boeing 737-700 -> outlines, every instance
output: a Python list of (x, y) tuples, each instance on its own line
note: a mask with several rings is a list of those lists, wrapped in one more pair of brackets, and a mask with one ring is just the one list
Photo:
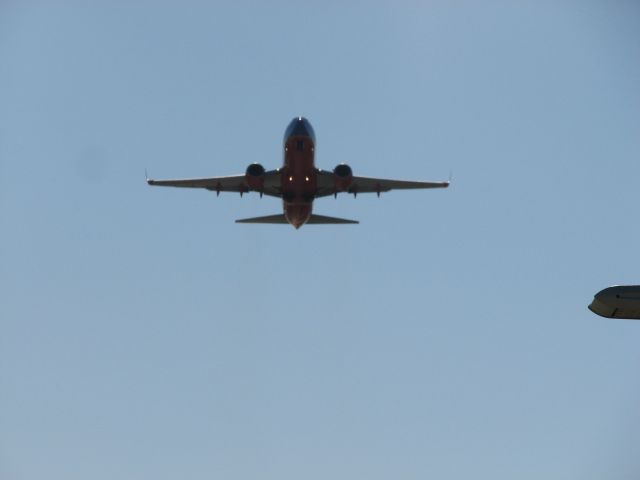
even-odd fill
[(202, 188), (217, 192), (234, 192), (242, 194), (252, 191), (282, 199), (284, 213), (273, 215), (236, 220), (239, 223), (290, 224), (297, 229), (306, 224), (353, 224), (357, 221), (312, 214), (313, 201), (318, 198), (344, 192), (356, 195), (362, 193), (381, 193), (396, 189), (446, 188), (450, 185), (448, 181), (436, 182), (406, 181), (354, 176), (350, 166), (344, 163), (337, 165), (331, 172), (315, 168), (314, 158), (316, 143), (315, 135), (311, 125), (303, 116), (292, 119), (285, 132), (284, 139), (284, 163), (282, 167), (268, 171), (259, 163), (250, 164), (243, 175), (191, 179), (159, 180), (147, 179), (148, 185), (196, 188)]

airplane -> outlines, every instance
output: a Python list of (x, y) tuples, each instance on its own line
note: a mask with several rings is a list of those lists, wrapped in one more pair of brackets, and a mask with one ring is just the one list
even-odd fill
[(587, 307), (593, 312), (600, 316), (608, 318), (640, 320), (640, 286), (633, 285), (627, 286), (614, 286), (603, 289), (594, 296), (594, 301)]
[(252, 191), (269, 196), (281, 198), (283, 203), (283, 214), (273, 215), (236, 220), (236, 223), (283, 224), (290, 224), (297, 229), (306, 224), (356, 224), (358, 221), (313, 214), (313, 203), (315, 199), (344, 192), (356, 195), (362, 193), (376, 193), (379, 197), (381, 193), (396, 189), (447, 188), (451, 182), (427, 182), (395, 180), (354, 176), (351, 167), (343, 162), (330, 171), (322, 170), (315, 167), (314, 158), (316, 143), (315, 133), (309, 121), (303, 117), (296, 117), (289, 123), (284, 135), (284, 163), (282, 167), (268, 171), (259, 163), (250, 164), (243, 175), (204, 178), (157, 180), (147, 178), (148, 185), (194, 188), (201, 188), (216, 192), (216, 196), (223, 192), (235, 192), (241, 195)]

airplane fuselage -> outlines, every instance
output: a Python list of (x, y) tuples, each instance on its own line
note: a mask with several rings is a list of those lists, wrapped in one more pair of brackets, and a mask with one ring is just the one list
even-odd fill
[(285, 133), (284, 144), (284, 163), (281, 169), (281, 179), (284, 214), (288, 222), (296, 228), (300, 227), (311, 217), (313, 201), (317, 186), (317, 176), (314, 159), (315, 149), (315, 137), (312, 127), (306, 119), (298, 117), (290, 123)]

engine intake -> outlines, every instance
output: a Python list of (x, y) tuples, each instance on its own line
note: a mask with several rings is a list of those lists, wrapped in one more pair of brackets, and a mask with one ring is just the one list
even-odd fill
[(263, 191), (264, 182), (265, 168), (261, 164), (257, 163), (252, 163), (246, 168), (245, 176), (247, 184), (251, 190), (259, 191)]
[(352, 170), (350, 166), (344, 163), (343, 163), (336, 166), (333, 171), (335, 187), (336, 192), (347, 191), (353, 180)]

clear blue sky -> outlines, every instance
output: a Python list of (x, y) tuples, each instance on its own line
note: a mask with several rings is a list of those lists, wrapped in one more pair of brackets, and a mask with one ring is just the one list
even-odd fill
[[(31, 2), (5, 1), (0, 4), (0, 478), (9, 480), (142, 479), (425, 479), (638, 479), (640, 474), (640, 323), (605, 320), (586, 310), (595, 292), (608, 285), (640, 283), (638, 192), (640, 173), (640, 8), (636, 1), (414, 2)], [(326, 169), (347, 161), (359, 175), (438, 180), (455, 175), (451, 189), (320, 199), (315, 212), (361, 220), (358, 226), (306, 227), (235, 225), (233, 219), (281, 212), (277, 199), (147, 187), (143, 171), (160, 178), (237, 174), (256, 160), (269, 168), (280, 166), (282, 133), (293, 116), (307, 116), (317, 132), (317, 165)]]

